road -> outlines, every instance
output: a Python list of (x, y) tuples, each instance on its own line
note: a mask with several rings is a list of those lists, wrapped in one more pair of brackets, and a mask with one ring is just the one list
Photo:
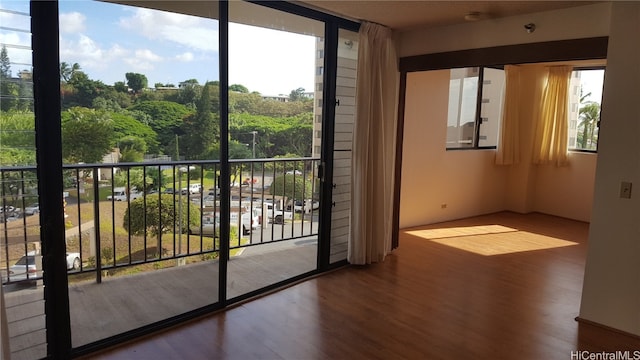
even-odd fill
[[(289, 221), (282, 225), (276, 224), (268, 224), (263, 228), (252, 231), (250, 235), (245, 237), (252, 244), (265, 244), (258, 246), (249, 246), (244, 248), (241, 256), (250, 256), (273, 251), (277, 251), (292, 247), (299, 246), (313, 245), (317, 243), (317, 236), (318, 222), (305, 221), (303, 222), (297, 221), (293, 222)], [(290, 239), (292, 239), (287, 241), (276, 241)]]
[(252, 230), (250, 235), (245, 236), (250, 242), (252, 244), (270, 242), (274, 240), (282, 240), (284, 239), (304, 237), (317, 235), (318, 227), (318, 222), (306, 220), (304, 221), (297, 220), (295, 221), (288, 221), (283, 224), (267, 224), (261, 228)]

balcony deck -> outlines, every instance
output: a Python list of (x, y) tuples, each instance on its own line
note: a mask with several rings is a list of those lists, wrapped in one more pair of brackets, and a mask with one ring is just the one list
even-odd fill
[[(217, 260), (209, 261), (125, 276), (107, 277), (99, 284), (94, 281), (87, 281), (71, 284), (69, 290), (73, 347), (79, 346), (133, 329), (213, 303), (217, 300), (218, 292), (217, 278), (218, 274)], [(315, 236), (245, 248), (228, 262), (228, 297), (231, 298), (315, 269), (317, 249)], [(43, 311), (44, 307), (42, 285), (34, 288), (9, 292), (5, 294), (6, 299), (12, 350), (12, 359), (30, 359), (44, 356), (46, 349)]]

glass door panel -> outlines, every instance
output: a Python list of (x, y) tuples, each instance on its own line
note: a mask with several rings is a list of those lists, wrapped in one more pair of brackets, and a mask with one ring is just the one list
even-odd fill
[(72, 347), (78, 347), (218, 302), (218, 274), (219, 240), (212, 214), (217, 200), (208, 197), (211, 189), (215, 190), (219, 171), (218, 2), (136, 2), (137, 6), (98, 2), (62, 1), (59, 6), (60, 26), (60, 57), (62, 104), (62, 135), (67, 228), (66, 235), (68, 257)]
[(324, 23), (250, 3), (236, 1), (229, 4), (229, 120), (231, 171), (231, 208), (232, 230), (227, 292), (230, 299), (317, 269), (319, 183), (316, 170), (320, 160), (314, 133), (315, 118), (321, 117), (324, 40)]

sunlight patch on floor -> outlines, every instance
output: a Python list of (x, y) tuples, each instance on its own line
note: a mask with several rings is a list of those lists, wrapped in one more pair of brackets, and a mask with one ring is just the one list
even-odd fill
[(578, 243), (564, 240), (553, 237), (542, 235), (498, 225), (488, 225), (484, 226), (475, 226), (455, 228), (449, 228), (422, 230), (414, 230), (408, 231), (405, 233), (415, 236), (444, 245), (485, 256), (499, 255), (513, 253), (549, 249), (577, 245)]
[(493, 234), (511, 232), (515, 232), (519, 230), (501, 225), (481, 225), (479, 226), (474, 226), (454, 227), (430, 229), (414, 230), (405, 231), (407, 232), (405, 233), (427, 239), (434, 239), (467, 236), (471, 236), (487, 234)]

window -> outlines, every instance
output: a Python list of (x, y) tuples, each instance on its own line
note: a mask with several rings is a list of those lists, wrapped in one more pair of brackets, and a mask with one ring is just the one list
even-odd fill
[[(447, 149), (492, 148), (497, 147), (499, 127), (503, 104), (505, 83), (504, 70), (491, 68), (478, 67), (451, 69), (450, 77), (448, 117), (446, 145)], [(483, 84), (480, 88), (478, 84)]]
[(578, 90), (571, 93), (569, 101), (570, 105), (568, 140), (568, 146), (570, 150), (579, 151), (596, 151), (597, 147), (600, 119), (600, 115), (605, 68), (592, 68), (590, 69), (575, 69), (571, 78), (571, 87)]

